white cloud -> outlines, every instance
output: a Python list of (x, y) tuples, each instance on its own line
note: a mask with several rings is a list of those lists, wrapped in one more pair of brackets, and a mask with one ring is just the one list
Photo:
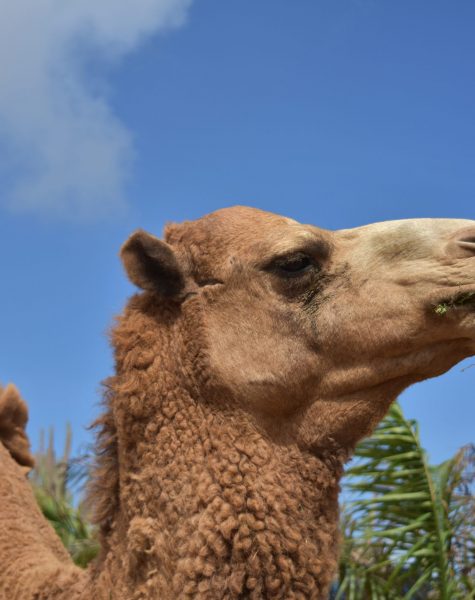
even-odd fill
[(0, 0), (0, 135), (3, 187), (2, 195), (8, 207), (16, 211), (90, 218), (116, 213), (125, 207), (125, 184), (130, 170), (133, 151), (131, 135), (111, 111), (106, 99), (88, 83), (84, 71), (84, 57), (105, 61), (117, 60), (155, 32), (183, 25), (191, 0)]

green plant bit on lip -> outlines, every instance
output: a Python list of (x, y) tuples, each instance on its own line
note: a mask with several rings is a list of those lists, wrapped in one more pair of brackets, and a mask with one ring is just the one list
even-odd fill
[(441, 316), (445, 315), (448, 311), (449, 310), (449, 306), (445, 303), (440, 303), (442, 304), (438, 304), (434, 309), (434, 310), (437, 315)]

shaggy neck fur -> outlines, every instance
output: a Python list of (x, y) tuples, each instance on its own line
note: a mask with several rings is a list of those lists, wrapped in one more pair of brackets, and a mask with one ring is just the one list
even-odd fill
[[(135, 297), (117, 326), (113, 338), (116, 349), (117, 375), (109, 381), (109, 411), (102, 420), (102, 459), (96, 481), (107, 481), (106, 488), (95, 489), (98, 518), (103, 530), (103, 554), (96, 568), (96, 583), (104, 590), (113, 581), (113, 598), (141, 599), (162, 598), (325, 598), (336, 566), (338, 539), (338, 485), (344, 456), (304, 454), (295, 444), (277, 444), (254, 423), (250, 415), (231, 408), (225, 398), (205, 399), (196, 393), (206, 385), (205, 360), (199, 349), (183, 338), (183, 322), (174, 311), (155, 308), (147, 297)], [(185, 358), (176, 352), (184, 343), (187, 350)]]

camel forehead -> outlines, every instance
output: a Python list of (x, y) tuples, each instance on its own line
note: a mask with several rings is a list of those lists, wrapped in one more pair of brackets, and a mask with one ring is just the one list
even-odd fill
[(182, 243), (189, 245), (207, 246), (214, 249), (221, 249), (228, 248), (245, 254), (263, 246), (270, 246), (277, 251), (282, 251), (315, 236), (321, 230), (309, 225), (303, 225), (293, 219), (250, 207), (237, 206), (218, 210), (194, 221), (172, 226), (167, 229), (166, 240), (172, 243)]
[(257, 236), (265, 231), (269, 231), (287, 229), (291, 230), (297, 226), (303, 227), (299, 222), (291, 218), (265, 211), (255, 208), (243, 206), (235, 206), (218, 210), (196, 221), (197, 224), (201, 222), (209, 227), (217, 230), (224, 231), (229, 234), (235, 234), (239, 233), (251, 236)]

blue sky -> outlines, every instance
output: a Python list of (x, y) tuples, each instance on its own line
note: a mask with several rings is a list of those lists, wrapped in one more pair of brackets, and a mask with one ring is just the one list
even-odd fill
[[(334, 230), (382, 220), (415, 217), (475, 218), (475, 35), (475, 6), (472, 1), (308, 0), (228, 0), (138, 0), (132, 5), (85, 0), (77, 6), (29, 0), (36, 17), (25, 19), (23, 2), (7, 7), (0, 28), (0, 230), (0, 253), (2, 266), (0, 380), (17, 382), (30, 406), (30, 435), (36, 445), (40, 429), (53, 425), (62, 439), (66, 421), (72, 422), (76, 448), (91, 438), (85, 427), (99, 413), (100, 383), (112, 370), (106, 332), (132, 290), (122, 272), (116, 252), (130, 231), (139, 226), (159, 234), (165, 222), (194, 218), (224, 205), (249, 204)], [(475, 404), (473, 358), (440, 378), (414, 386), (403, 395), (405, 413), (420, 420), (421, 436), (434, 461), (444, 460), (463, 444), (474, 440)]]

